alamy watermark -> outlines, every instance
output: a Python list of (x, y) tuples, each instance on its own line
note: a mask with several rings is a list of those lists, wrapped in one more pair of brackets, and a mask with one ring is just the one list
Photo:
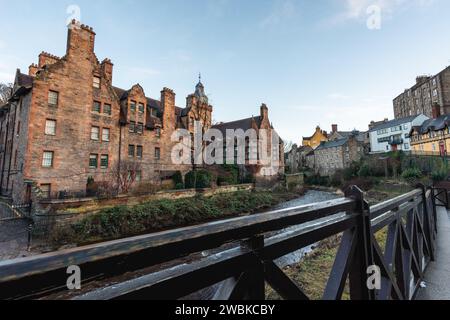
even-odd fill
[(184, 129), (179, 129), (174, 132), (171, 138), (172, 142), (176, 142), (175, 146), (172, 148), (171, 157), (172, 164), (179, 165), (221, 165), (226, 164), (249, 165), (257, 165), (262, 167), (260, 174), (266, 176), (272, 176), (278, 173), (280, 169), (282, 152), (280, 148), (282, 142), (275, 130), (263, 129), (258, 130), (252, 129), (245, 130), (241, 129), (231, 129), (221, 130), (214, 128), (205, 130), (201, 122), (196, 121), (194, 125), (194, 133)]

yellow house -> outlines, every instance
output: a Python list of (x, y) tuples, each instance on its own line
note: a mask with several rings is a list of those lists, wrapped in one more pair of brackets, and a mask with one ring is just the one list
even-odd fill
[(437, 118), (428, 120), (423, 123), (422, 126), (413, 127), (410, 136), (412, 153), (418, 155), (445, 156), (447, 155), (450, 148), (450, 132), (449, 128), (450, 124), (450, 115), (445, 115)]
[(314, 149), (316, 149), (321, 143), (322, 142), (326, 142), (329, 140), (325, 131), (322, 131), (319, 125), (316, 129), (315, 133), (310, 137), (303, 137), (303, 141), (302, 145), (304, 146), (308, 146)]

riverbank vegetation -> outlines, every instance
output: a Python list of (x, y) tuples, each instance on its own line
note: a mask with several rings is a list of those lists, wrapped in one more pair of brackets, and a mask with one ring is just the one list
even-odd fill
[[(321, 300), (331, 273), (342, 238), (342, 234), (338, 234), (322, 241), (316, 245), (314, 249), (309, 253), (298, 263), (284, 268), (283, 270), (286, 275), (300, 287), (311, 300)], [(402, 189), (406, 186), (392, 184), (391, 186), (380, 187), (376, 190), (371, 190), (372, 196), (366, 194), (366, 199), (369, 198), (372, 205), (379, 203), (403, 194), (403, 190), (409, 191), (413, 188), (406, 189)], [(387, 227), (374, 234), (376, 239), (381, 248), (385, 247), (387, 236)], [(277, 292), (273, 290), (270, 286), (266, 286), (266, 294), (268, 300), (280, 300), (281, 298)], [(343, 293), (342, 300), (350, 300), (350, 292), (348, 280)]]
[(273, 191), (244, 191), (227, 194), (220, 194), (210, 197), (198, 196), (193, 198), (170, 200), (159, 200), (133, 206), (120, 206), (104, 209), (97, 213), (85, 217), (78, 221), (67, 226), (56, 228), (51, 235), (51, 242), (56, 246), (71, 244), (81, 245), (91, 243), (116, 239), (203, 223), (210, 221), (256, 213), (266, 210), (275, 205), (299, 197), (300, 193), (287, 192), (281, 189)]

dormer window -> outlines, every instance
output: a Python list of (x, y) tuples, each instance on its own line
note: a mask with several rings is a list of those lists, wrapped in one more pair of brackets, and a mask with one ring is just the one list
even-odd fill
[(150, 111), (151, 118), (152, 117), (156, 118), (157, 116), (157, 110), (153, 108), (151, 108)]
[(93, 79), (93, 87), (96, 88), (100, 88), (100, 84), (101, 82), (100, 77), (96, 76), (94, 76)]

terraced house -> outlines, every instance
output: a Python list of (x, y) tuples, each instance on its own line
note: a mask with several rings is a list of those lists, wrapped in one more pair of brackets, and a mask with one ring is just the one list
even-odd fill
[(416, 155), (435, 156), (447, 156), (450, 149), (450, 115), (443, 115), (435, 114), (435, 117), (424, 122), (422, 125), (413, 127), (410, 133), (411, 139), (412, 153)]
[[(195, 122), (200, 121), (206, 129), (210, 128), (213, 108), (209, 103), (203, 84), (199, 81), (194, 92), (188, 96), (185, 108), (177, 107), (175, 101), (176, 95), (171, 89), (163, 88), (158, 99), (149, 98), (139, 83), (127, 90), (113, 86), (113, 63), (108, 59), (99, 62), (94, 51), (96, 33), (91, 28), (74, 21), (69, 25), (66, 54), (61, 58), (45, 52), (39, 55), (38, 63), (30, 65), (28, 75), (17, 70), (14, 87), (14, 93), (8, 104), (0, 108), (0, 165), (1, 171), (0, 184), (2, 194), (10, 196), (16, 201), (29, 201), (33, 186), (38, 186), (46, 197), (53, 197), (70, 192), (82, 195), (86, 190), (87, 180), (92, 178), (96, 181), (110, 180), (112, 171), (130, 170), (125, 165), (131, 163), (134, 177), (137, 182), (146, 181), (161, 183), (170, 178), (175, 171), (187, 172), (192, 169), (192, 165), (173, 165), (171, 154), (175, 142), (170, 141), (175, 130), (181, 128), (193, 132)], [(264, 109), (263, 118), (257, 120), (268, 126), (268, 110)]]

